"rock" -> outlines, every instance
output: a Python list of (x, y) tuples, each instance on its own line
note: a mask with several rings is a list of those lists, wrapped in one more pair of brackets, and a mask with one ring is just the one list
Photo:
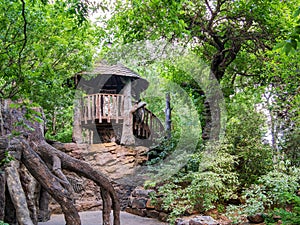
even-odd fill
[(143, 217), (147, 216), (146, 215), (146, 210), (144, 209), (138, 209), (130, 208), (126, 208), (125, 211), (129, 213)]
[(209, 216), (198, 216), (194, 218), (193, 218), (189, 221), (189, 225), (219, 225), (219, 223), (211, 217)]
[(135, 162), (135, 158), (133, 157), (128, 157), (122, 160), (122, 164), (127, 164), (134, 163)]
[(159, 212), (155, 210), (147, 210), (146, 212), (146, 216), (152, 218), (159, 218)]
[(143, 209), (147, 208), (146, 207), (146, 205), (147, 199), (143, 198), (138, 198), (140, 199), (134, 198), (131, 203), (132, 208)]
[(128, 149), (126, 153), (125, 151), (125, 155), (127, 156), (131, 156), (135, 157), (137, 154), (135, 151), (131, 150)]
[(163, 212), (160, 212), (159, 215), (159, 220), (164, 221), (162, 222), (167, 222), (168, 216), (169, 215)]
[(132, 196), (135, 197), (143, 197), (147, 198), (151, 197), (148, 195), (153, 192), (155, 192), (155, 191), (150, 189), (148, 190), (143, 189), (142, 187), (140, 187), (136, 188), (132, 193)]
[(277, 215), (274, 215), (273, 218), (276, 222), (277, 221), (281, 219), (281, 216)]
[(149, 148), (148, 147), (140, 146), (136, 146), (135, 148), (135, 152), (136, 150), (140, 156), (141, 155), (148, 153), (146, 152), (149, 152)]
[(155, 208), (157, 211), (163, 211), (162, 204), (163, 204), (163, 200), (160, 198), (159, 197), (156, 201)]
[(146, 204), (146, 208), (149, 209), (155, 209), (155, 207), (153, 204), (152, 206), (151, 199), (148, 199)]
[(134, 163), (138, 164), (142, 164), (148, 161), (148, 157), (146, 156), (138, 156), (135, 161), (137, 161)]
[(113, 166), (105, 168), (105, 171), (108, 173), (115, 173), (113, 172), (117, 171), (118, 167), (116, 164), (115, 166)]
[(114, 146), (117, 147), (117, 144), (114, 142), (111, 142), (107, 143), (100, 144), (103, 145), (106, 147), (110, 147)]
[(264, 219), (263, 214), (257, 213), (259, 214), (248, 216), (247, 219), (252, 223), (256, 223), (256, 224), (264, 222)]
[(103, 166), (107, 164), (115, 161), (116, 160), (113, 156), (112, 154), (108, 153), (101, 153), (103, 154), (98, 154), (95, 156), (95, 160), (97, 164), (98, 165)]
[(177, 220), (176, 218), (175, 225), (189, 225), (189, 220), (185, 220), (181, 218), (178, 218)]

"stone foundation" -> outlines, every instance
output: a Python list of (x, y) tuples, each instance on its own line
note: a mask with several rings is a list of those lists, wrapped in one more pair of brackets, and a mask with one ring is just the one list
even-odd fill
[(168, 216), (167, 212), (162, 209), (160, 205), (161, 204), (155, 204), (155, 205), (151, 203), (151, 195), (154, 194), (155, 196), (156, 192), (153, 190), (145, 190), (145, 189), (141, 187), (137, 187), (131, 194), (129, 198), (130, 201), (128, 206), (125, 211), (129, 213), (144, 217), (156, 218), (162, 221), (167, 221)]
[[(122, 211), (130, 204), (129, 198), (130, 194), (139, 183), (135, 180), (136, 176), (134, 174), (140, 167), (140, 165), (147, 161), (147, 153), (149, 149), (141, 146), (135, 147), (127, 147), (118, 145), (115, 143), (108, 143), (88, 145), (89, 144), (63, 143), (54, 143), (53, 146), (75, 158), (86, 161), (97, 170), (108, 176), (112, 181), (115, 188), (119, 195)], [(74, 173), (64, 171), (75, 192), (75, 200), (76, 206), (79, 211), (94, 210), (98, 210), (102, 209), (102, 204), (99, 187), (92, 181), (78, 176)], [(52, 213), (61, 213), (60, 206), (53, 201), (50, 206)]]

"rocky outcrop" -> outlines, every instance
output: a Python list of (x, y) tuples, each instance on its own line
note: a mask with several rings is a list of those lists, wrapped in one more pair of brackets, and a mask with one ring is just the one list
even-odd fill
[(129, 201), (130, 199), (129, 204), (126, 210), (129, 213), (135, 214), (136, 215), (145, 217), (156, 218), (162, 221), (167, 221), (168, 216), (167, 212), (162, 209), (160, 205), (161, 204), (153, 204), (151, 201), (151, 195), (155, 195), (157, 193), (153, 190), (146, 190), (142, 187), (136, 187), (138, 188), (134, 189), (130, 196)]
[[(132, 180), (135, 176), (134, 175), (137, 170), (147, 159), (148, 148), (142, 146), (134, 147), (127, 147), (118, 145), (115, 143), (91, 144), (93, 145), (70, 143), (54, 143), (53, 146), (62, 151), (78, 159), (86, 161), (96, 169), (100, 171), (109, 177), (113, 181), (115, 189), (118, 191), (122, 209), (125, 209), (129, 204), (129, 197), (134, 188), (139, 184), (136, 181)], [(75, 192), (75, 198), (76, 206), (79, 211), (94, 210), (99, 210), (102, 206), (101, 198), (99, 189), (93, 181), (80, 177), (72, 173), (67, 173), (67, 178), (71, 184)], [(51, 207), (53, 213), (60, 213), (60, 206), (54, 202), (52, 202)]]
[(264, 222), (264, 218), (263, 214), (257, 213), (259, 214), (252, 215), (247, 217), (247, 218), (249, 221), (249, 222), (257, 224), (262, 223)]
[(175, 225), (219, 225), (219, 222), (213, 219), (212, 217), (208, 216), (193, 216), (195, 217), (187, 218), (180, 218), (175, 221)]

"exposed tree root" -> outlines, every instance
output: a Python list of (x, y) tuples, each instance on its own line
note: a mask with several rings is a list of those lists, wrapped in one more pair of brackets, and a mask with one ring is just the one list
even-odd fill
[[(4, 117), (4, 130), (5, 135), (0, 136), (0, 153), (3, 157), (3, 152), (7, 151), (17, 156), (5, 169), (7, 175), (0, 174), (1, 181), (5, 181), (8, 185), (10, 194), (16, 213), (17, 220), (20, 225), (37, 225), (38, 217), (44, 221), (49, 217), (47, 204), (49, 203), (48, 193), (59, 203), (65, 216), (66, 225), (80, 225), (81, 223), (79, 215), (74, 203), (73, 195), (74, 191), (62, 170), (66, 170), (71, 171), (94, 181), (101, 189), (101, 196), (103, 200), (103, 225), (110, 225), (110, 212), (112, 208), (114, 218), (113, 225), (120, 225), (120, 204), (116, 193), (110, 180), (100, 172), (93, 169), (88, 163), (76, 159), (58, 150), (47, 143), (44, 138), (42, 124), (35, 121), (25, 119), (26, 110), (24, 108), (19, 110), (9, 108), (1, 112)], [(27, 177), (24, 182), (28, 183), (23, 188), (19, 176), (18, 165), (23, 164), (30, 173), (22, 172), (22, 176)], [(0, 206), (6, 204), (5, 197), (5, 184), (0, 185), (0, 196), (4, 196), (0, 201)], [(26, 125), (18, 128), (14, 125), (21, 120)], [(1, 208), (0, 213), (0, 221), (5, 218), (5, 212)], [(12, 129), (21, 133), (18, 137), (12, 135)], [(26, 127), (32, 128), (26, 131)], [(38, 195), (37, 190), (41, 190)], [(35, 110), (40, 112), (40, 109)]]

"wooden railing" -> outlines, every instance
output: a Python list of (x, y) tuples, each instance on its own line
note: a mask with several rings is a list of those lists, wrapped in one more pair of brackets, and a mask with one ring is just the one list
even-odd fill
[[(81, 115), (81, 121), (83, 124), (100, 123), (111, 123), (112, 120), (116, 123), (123, 121), (124, 113), (124, 96), (119, 94), (110, 94), (98, 93), (85, 96), (82, 100)], [(145, 108), (142, 108), (133, 114), (133, 133), (137, 138), (153, 140), (161, 137), (164, 131), (164, 127), (159, 119), (149, 110)]]
[(113, 119), (118, 123), (120, 119), (123, 119), (124, 105), (124, 97), (123, 95), (115, 94), (110, 94), (96, 93), (98, 94), (93, 94), (85, 96), (82, 101), (83, 101), (81, 113), (81, 119), (86, 125), (89, 121), (93, 122), (98, 119), (101, 124), (103, 119), (106, 119), (109, 124), (112, 118)]
[(161, 137), (164, 131), (164, 127), (161, 122), (151, 111), (146, 108), (142, 108), (134, 114), (133, 129), (134, 134), (139, 138), (149, 139), (153, 140), (158, 138)]

